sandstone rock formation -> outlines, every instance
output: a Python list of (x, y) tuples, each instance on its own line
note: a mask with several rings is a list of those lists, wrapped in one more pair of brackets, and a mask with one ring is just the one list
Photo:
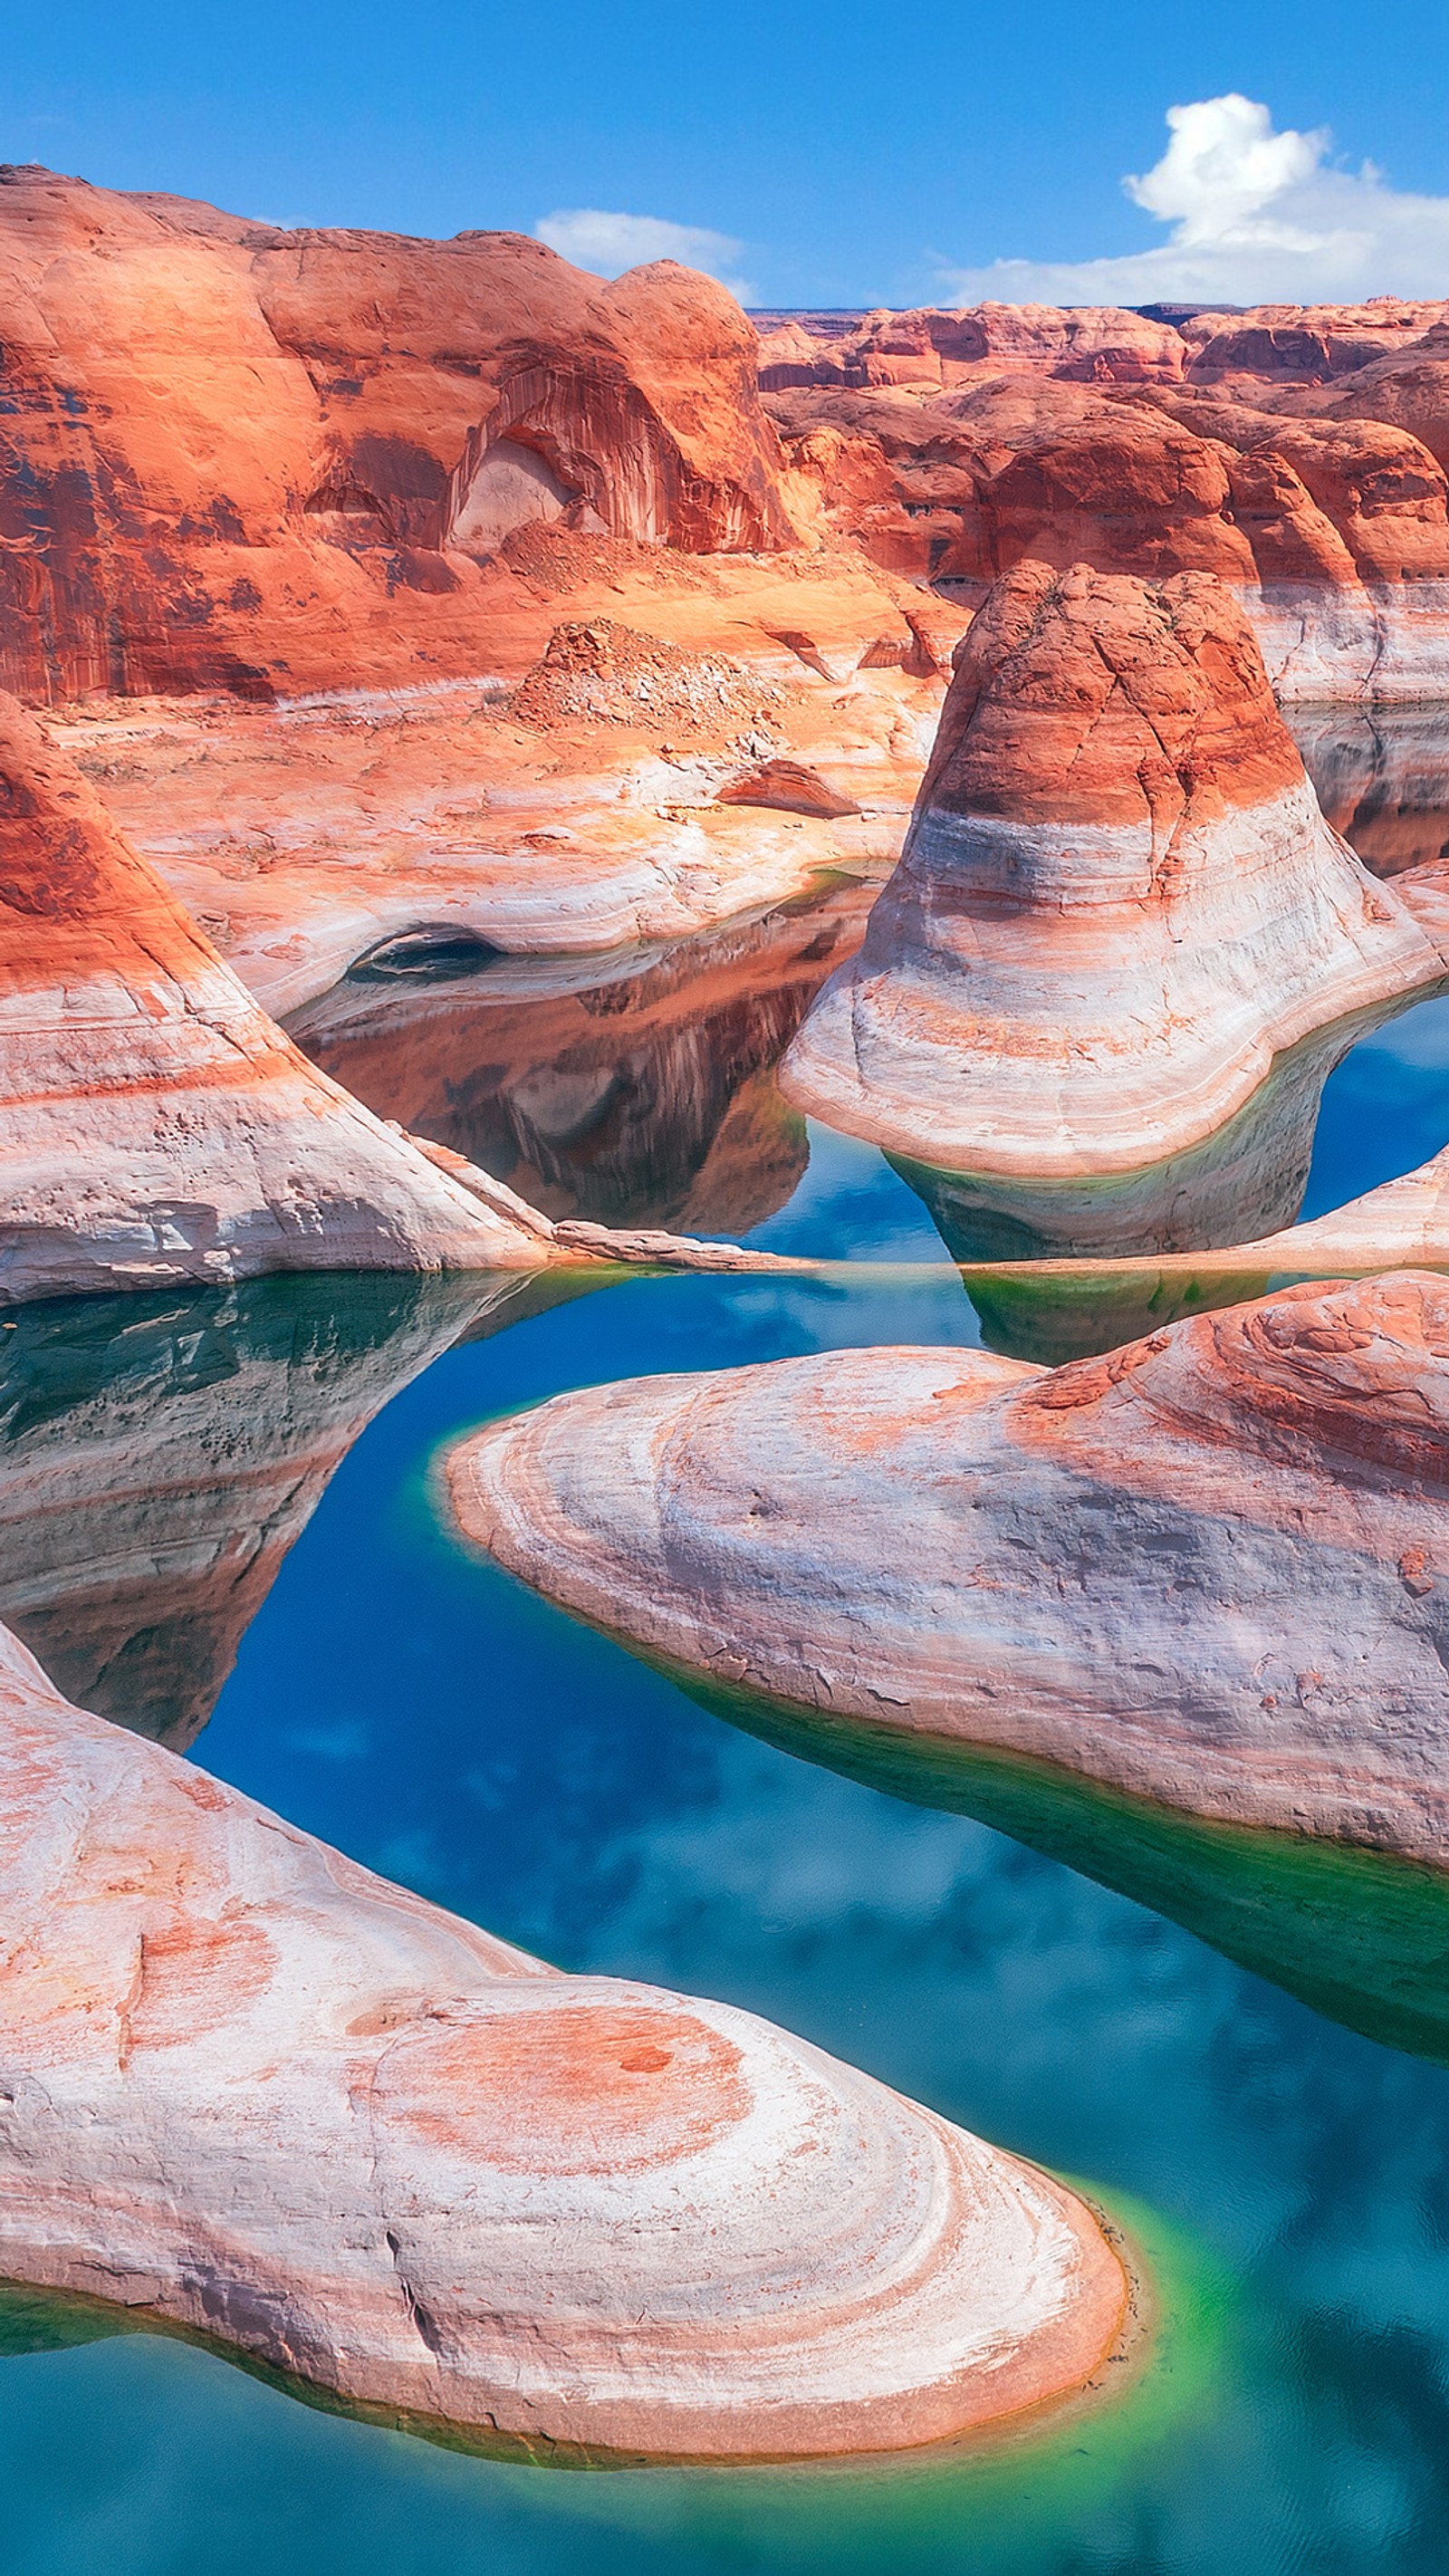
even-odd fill
[(1413, 707), (1370, 711), (1355, 709), (1298, 710), (1293, 729), (1324, 815), (1377, 877), (1389, 877), (1449, 858), (1449, 744), (1440, 708)]
[[(1427, 701), (1449, 691), (1448, 338), (1428, 307), (1347, 315), (1328, 309), (1273, 317), (1215, 341), (1208, 316), (1177, 328), (1209, 333), (1183, 367), (1092, 371), (1028, 349), (902, 381), (852, 364), (843, 343), (830, 343), (828, 363), (779, 371), (786, 390), (768, 396), (796, 473), (818, 490), (826, 525), (892, 570), (977, 600), (992, 579), (1024, 557), (1161, 579), (1179, 570), (1208, 570), (1238, 587), (1282, 700)], [(1111, 317), (1058, 315), (1057, 323), (1106, 324)], [(1256, 375), (1237, 363), (1256, 348), (1263, 364)], [(907, 339), (922, 317), (897, 317)]]
[(6, 1177), (0, 1227), (0, 1298), (12, 1301), (78, 1290), (194, 1279), (215, 1282), (277, 1269), (476, 1269), (538, 1264), (548, 1253), (514, 1216), (482, 1205), (312, 1067), (263, 1013), (174, 899), (116, 830), (85, 781), (13, 701), (0, 701), (0, 1163)]
[(1122, 2340), (1130, 2296), (1122, 2263), (1085, 2205), (1061, 2185), (744, 2012), (613, 1979), (568, 1977), (364, 1871), (180, 1760), (69, 1706), (25, 1650), (0, 1631), (0, 1859), (6, 1971), (0, 2015), (0, 2273), (124, 2305), (138, 2321), (195, 2335), (361, 2412), (532, 2456), (725, 2458), (898, 2449), (948, 2436), (1083, 2388)]
[(758, 764), (720, 787), (718, 802), (787, 811), (835, 820), (860, 810), (853, 800), (834, 791), (808, 764), (776, 758)]
[(32, 698), (222, 686), (253, 694), (486, 669), (490, 599), (505, 614), (517, 583), (485, 568), (514, 528), (555, 522), (694, 551), (772, 548), (789, 539), (774, 438), (756, 397), (754, 332), (722, 287), (668, 263), (608, 284), (574, 269), (534, 239), (479, 232), (436, 243), (374, 233), (279, 230), (174, 198), (117, 194), (31, 167), (0, 173), (0, 277), (7, 320), (0, 472), (0, 683)]
[(465, 1534), (552, 1597), (694, 1675), (740, 1685), (882, 1737), (993, 1749), (1049, 1761), (1091, 1781), (1223, 1823), (1326, 1836), (1443, 1867), (1449, 1850), (1444, 1659), (1449, 1653), (1449, 1282), (1398, 1271), (1356, 1286), (1300, 1286), (1156, 1332), (1109, 1355), (1049, 1372), (970, 1350), (870, 1350), (586, 1390), (471, 1436), (447, 1462), (452, 1507)]
[(967, 309), (880, 310), (854, 318), (839, 335), (810, 329), (810, 317), (793, 317), (761, 331), (760, 382), (767, 392), (799, 386), (867, 387), (905, 385), (933, 390), (968, 382), (986, 370), (1021, 369), (1068, 381), (1130, 384), (1153, 380), (1180, 381), (1190, 354), (1181, 331), (1135, 311), (1106, 308), (1064, 308), (989, 302)]
[(1400, 357), (1441, 330), (1447, 309), (1443, 300), (1409, 301), (1382, 295), (1359, 304), (1269, 305), (1230, 314), (1207, 310), (1182, 315), (1175, 324), (1188, 351), (1185, 374), (1194, 383), (1218, 384), (1237, 379), (1256, 394), (1266, 386), (1316, 388), (1362, 372), (1387, 357)]
[[(923, 601), (852, 556), (700, 567), (680, 554), (553, 537), (558, 584), (492, 636), (493, 678), (302, 700), (269, 708), (224, 698), (89, 702), (47, 720), (119, 821), (271, 1014), (289, 1019), (392, 939), (472, 943), (476, 962), (577, 961), (581, 952), (667, 947), (803, 892), (821, 870), (886, 871), (898, 855), (943, 696), (934, 647), (928, 670), (916, 634), (939, 637), (943, 661), (966, 621), (966, 610)], [(752, 768), (784, 756), (814, 770), (829, 793), (829, 812), (720, 802), (720, 793)], [(624, 663), (598, 646), (543, 674), (557, 628), (633, 638)], [(652, 683), (663, 668), (678, 685), (666, 714)], [(587, 712), (596, 686), (608, 713)], [(612, 658), (611, 673), (579, 667)]]
[(1137, 1170), (1208, 1138), (1252, 1098), (1279, 1051), (1363, 1007), (1431, 981), (1444, 969), (1438, 948), (1324, 824), (1240, 610), (1218, 583), (1187, 574), (1158, 585), (1026, 562), (1001, 580), (966, 636), (901, 863), (874, 910), (860, 954), (825, 987), (785, 1059), (780, 1079), (795, 1104), (912, 1160), (946, 1169), (1056, 1178)]
[[(9, 321), (0, 374), (0, 681), (63, 710), (64, 732), (115, 813), (275, 1017), (304, 1006), (383, 941), (458, 935), (517, 955), (673, 941), (801, 890), (817, 867), (898, 854), (945, 668), (964, 616), (821, 540), (817, 484), (786, 466), (756, 389), (756, 335), (722, 287), (668, 263), (603, 284), (532, 241), (477, 233), (439, 244), (370, 234), (281, 231), (176, 199), (119, 195), (35, 170), (0, 177), (0, 270)], [(781, 758), (821, 777), (812, 805), (737, 807), (717, 791)]]
[(1265, 392), (1332, 387), (1391, 360), (1401, 368), (1415, 351), (1427, 356), (1442, 345), (1449, 308), (1443, 300), (1408, 302), (1385, 295), (1358, 305), (1268, 306), (1224, 313), (1207, 307), (1071, 308), (994, 303), (954, 309), (877, 310), (869, 313), (761, 314), (761, 383), (768, 393), (809, 386), (849, 389), (896, 385), (947, 391), (1009, 372), (1045, 381), (1122, 385), (1184, 382), (1237, 390), (1256, 400)]
[(1345, 1054), (1386, 1016), (1382, 1007), (1335, 1022), (1274, 1059), (1272, 1070), (1242, 1109), (1201, 1144), (1129, 1173), (1051, 1180), (1001, 1173), (951, 1173), (896, 1157), (896, 1169), (925, 1202), (951, 1256), (960, 1263), (1069, 1261), (1229, 1247), (1292, 1223), (1302, 1204), (1311, 1168), (1324, 1082)]

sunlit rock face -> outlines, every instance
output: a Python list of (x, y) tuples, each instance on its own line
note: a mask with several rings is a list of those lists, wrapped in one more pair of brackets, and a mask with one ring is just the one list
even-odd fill
[(775, 364), (766, 339), (762, 383), (794, 469), (817, 490), (827, 526), (860, 542), (879, 564), (976, 601), (999, 573), (1025, 558), (1159, 579), (1180, 571), (1210, 571), (1234, 586), (1253, 623), (1281, 701), (1388, 704), (1449, 696), (1449, 363), (1442, 305), (1396, 306), (1381, 298), (1366, 308), (1273, 308), (1252, 316), (1019, 315), (1016, 334), (1000, 334), (1000, 310), (865, 317), (857, 333), (814, 342), (797, 324)]
[(1449, 1282), (1398, 1271), (1358, 1286), (1292, 1287), (1051, 1372), (969, 1351), (875, 1350), (589, 1390), (475, 1435), (451, 1454), (450, 1496), (463, 1531), (552, 1597), (701, 1677), (737, 1684), (881, 1733), (1041, 1757), (1092, 1781), (1220, 1822), (1322, 1835), (1442, 1866), (1449, 1852), (1444, 1665), (1449, 1652)]
[[(886, 873), (899, 855), (944, 693), (935, 655), (918, 654), (912, 621), (938, 635), (943, 668), (967, 615), (887, 580), (859, 556), (695, 558), (565, 531), (532, 529), (512, 551), (528, 580), (507, 571), (471, 679), (411, 682), (405, 657), (388, 665), (388, 685), (263, 706), (225, 697), (86, 701), (46, 720), (118, 821), (269, 1013), (288, 1020), (397, 941), (574, 965), (582, 953), (662, 949), (806, 892), (821, 871)], [(825, 792), (778, 802), (784, 750)], [(748, 804), (734, 794), (742, 782), (778, 801)]]
[(27, 1308), (0, 1337), (0, 1617), (34, 1653), (56, 1686), (97, 1713), (185, 1751), (208, 1719), (245, 1633), (336, 1468), (379, 1409), (464, 1330), (489, 1329), (528, 1309), (532, 1283), (515, 1272), (491, 1282), (318, 1277)]
[(1189, 352), (1181, 332), (1135, 311), (1110, 308), (1065, 308), (987, 302), (967, 309), (880, 310), (852, 318), (843, 330), (812, 330), (825, 316), (762, 317), (760, 356), (760, 380), (765, 391), (778, 393), (796, 386), (850, 388), (907, 386), (919, 390), (950, 389), (1001, 369), (1029, 370), (1047, 378), (1096, 383), (1176, 382), (1182, 378)]
[(270, 1270), (487, 1268), (539, 1262), (538, 1241), (461, 1189), (311, 1066), (262, 1010), (107, 816), (87, 782), (12, 699), (0, 705), (0, 1300), (194, 1279), (214, 1283)]
[(1044, 2176), (745, 2012), (620, 1980), (566, 1976), (359, 1868), (184, 1762), (70, 1706), (16, 1641), (0, 1631), (0, 1877), (8, 1968), (0, 2011), (0, 2273), (125, 2305), (135, 2320), (191, 2331), (347, 2405), (498, 2448), (589, 2457), (730, 2459), (896, 2449), (947, 2437), (1084, 2388), (1123, 2341), (1131, 2296), (1121, 2261), (1082, 2201)]
[(819, 540), (816, 487), (788, 471), (757, 391), (757, 334), (723, 286), (669, 262), (608, 282), (584, 275), (536, 240), (476, 232), (439, 243), (378, 234), (280, 229), (171, 197), (122, 195), (36, 169), (0, 170), (0, 684), (52, 709), (104, 801), (262, 1004), (277, 1018), (307, 1005), (379, 945), (431, 932), (536, 956), (678, 940), (802, 892), (817, 868), (896, 858), (964, 613)]
[(454, 1147), (555, 1217), (741, 1234), (778, 1210), (804, 1173), (808, 1152), (804, 1123), (778, 1096), (770, 1072), (827, 974), (860, 940), (875, 888), (857, 883), (829, 890), (754, 922), (679, 947), (601, 984), (576, 960), (570, 983), (504, 959), (468, 979), (412, 991), (350, 983), (338, 987), (291, 1023), (306, 1052), (379, 1113)]
[(68, 698), (84, 692), (228, 688), (255, 696), (392, 674), (476, 670), (490, 582), (480, 564), (518, 527), (554, 523), (695, 551), (774, 548), (791, 534), (778, 489), (779, 453), (756, 396), (754, 332), (723, 287), (669, 263), (606, 284), (519, 235), (468, 232), (441, 243), (368, 232), (281, 230), (170, 196), (118, 194), (35, 168), (7, 169), (0, 184), (0, 271), (6, 315), (3, 483), (12, 520), (0, 556), (0, 681), (32, 699)]
[(911, 1160), (950, 1170), (1055, 1180), (1136, 1171), (1200, 1144), (1238, 1114), (1266, 1078), (1276, 1054), (1348, 1014), (1431, 981), (1443, 968), (1438, 950), (1389, 890), (1377, 885), (1323, 821), (1240, 609), (1219, 583), (1189, 574), (1158, 584), (1025, 562), (1001, 580), (965, 638), (902, 860), (872, 916), (860, 954), (825, 987), (782, 1066), (782, 1086), (798, 1106)]
[(1360, 305), (1268, 306), (1229, 313), (1189, 305), (1127, 309), (999, 304), (846, 314), (800, 312), (761, 314), (761, 382), (768, 393), (801, 387), (853, 390), (880, 386), (952, 392), (1009, 374), (1099, 387), (1190, 384), (1230, 389), (1248, 399), (1285, 391), (1327, 392), (1390, 360), (1379, 381), (1423, 363), (1445, 344), (1445, 302), (1378, 297)]

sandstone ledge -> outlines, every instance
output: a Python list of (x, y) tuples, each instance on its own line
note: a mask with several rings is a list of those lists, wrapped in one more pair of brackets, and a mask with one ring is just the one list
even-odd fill
[(0, 1862), (7, 1965), (0, 2025), (0, 2275), (121, 2304), (146, 2323), (192, 2333), (355, 2409), (524, 2453), (721, 2460), (895, 2450), (949, 2438), (1083, 2390), (1123, 2339), (1130, 2298), (1123, 2266), (1085, 2205), (1049, 2178), (743, 2011), (604, 1977), (568, 1977), (348, 1862), (180, 1760), (60, 1700), (25, 1649), (0, 1630)]
[(459, 1444), (447, 1465), (452, 1508), (466, 1535), (565, 1607), (698, 1674), (880, 1728), (1055, 1760), (1095, 1782), (1222, 1822), (1312, 1833), (1444, 1866), (1449, 1857), (1444, 1748), (1449, 1601), (1449, 1282), (1402, 1271), (1359, 1287), (1295, 1288), (1168, 1327), (1111, 1354), (1050, 1371), (975, 1351), (899, 1349), (850, 1352), (689, 1377), (642, 1379), (565, 1396)]

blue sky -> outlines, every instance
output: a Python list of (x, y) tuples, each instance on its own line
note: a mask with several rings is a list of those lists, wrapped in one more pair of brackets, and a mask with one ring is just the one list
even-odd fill
[[(708, 10), (642, 1), (416, 0), (386, 8), (371, 0), (73, 0), (47, 11), (9, 1), (0, 56), (1, 151), (122, 187), (162, 187), (289, 223), (355, 224), (441, 235), (470, 226), (531, 230), (557, 216), (556, 239), (594, 266), (677, 246), (772, 304), (901, 304), (995, 293), (1070, 301), (1303, 293), (1449, 292), (1449, 8), (1435, 0), (1369, 10), (1363, 0), (1037, 1), (1030, 8), (932, 0), (868, 11), (751, 0)], [(1230, 95), (1268, 112), (1257, 126), (1234, 109), (1188, 126), (1163, 177), (1167, 111)], [(1145, 204), (1125, 193), (1127, 175), (1147, 177)]]

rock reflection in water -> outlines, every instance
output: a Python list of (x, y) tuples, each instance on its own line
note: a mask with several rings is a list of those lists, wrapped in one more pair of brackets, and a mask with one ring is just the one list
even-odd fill
[(571, 960), (570, 989), (538, 990), (538, 960), (522, 991), (510, 973), (415, 991), (346, 985), (296, 1017), (292, 1032), (314, 1060), (382, 1116), (464, 1154), (552, 1216), (739, 1236), (777, 1212), (793, 1191), (808, 1161), (804, 1123), (780, 1099), (770, 1073), (827, 973), (858, 945), (876, 886), (852, 881), (830, 886), (752, 923), (683, 944), (641, 970), (578, 986), (585, 960)]
[(1177, 1923), (1233, 1960), (1351, 2030), (1419, 2056), (1449, 2063), (1449, 1873), (1315, 1838), (1216, 1824), (1092, 1783), (1053, 1763), (918, 1737), (776, 1702), (666, 1666), (687, 1695), (772, 1745), (912, 1804), (970, 1816)]
[(1110, 1349), (1189, 1312), (1231, 1304), (1258, 1292), (1261, 1277), (1162, 1277), (1147, 1260), (1140, 1275), (1042, 1277), (994, 1272), (992, 1264), (1125, 1258), (1221, 1248), (1255, 1241), (1295, 1221), (1305, 1196), (1323, 1087), (1333, 1069), (1362, 1037), (1403, 1007), (1396, 1003), (1356, 1014), (1314, 1034), (1278, 1058), (1268, 1078), (1233, 1120), (1192, 1150), (1134, 1173), (1040, 1182), (998, 1175), (953, 1174), (899, 1161), (897, 1168), (925, 1202), (952, 1257), (963, 1266), (988, 1349), (1052, 1365)]
[(1150, 1266), (1105, 1275), (1087, 1270), (989, 1270), (963, 1265), (963, 1282), (980, 1324), (984, 1349), (1051, 1368), (1106, 1353), (1189, 1316), (1242, 1303), (1266, 1292), (1270, 1273), (1161, 1271)]
[(1449, 856), (1449, 705), (1401, 708), (1303, 708), (1290, 711), (1288, 719), (1324, 813), (1369, 869), (1387, 879), (1417, 864)]
[(506, 1322), (538, 1301), (538, 1286), (523, 1275), (448, 1281), (365, 1274), (261, 1279), (236, 1288), (97, 1298), (26, 1308), (0, 1334), (0, 1619), (21, 1637), (59, 1689), (95, 1711), (181, 1751), (197, 1738), (232, 1667), (239, 1642), (342, 1458), (385, 1403), (462, 1334)]

